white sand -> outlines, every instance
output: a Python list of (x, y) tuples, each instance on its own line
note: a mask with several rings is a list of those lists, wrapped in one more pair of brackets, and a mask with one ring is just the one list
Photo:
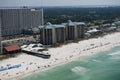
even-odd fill
[(2, 66), (6, 66), (8, 64), (14, 65), (16, 64), (20, 64), (23, 66), (19, 68), (9, 69), (11, 70), (0, 71), (0, 79), (3, 80), (12, 80), (10, 79), (16, 80), (16, 79), (24, 76), (27, 75), (34, 73), (34, 72), (43, 71), (47, 69), (49, 69), (56, 66), (60, 65), (64, 63), (66, 63), (79, 58), (85, 56), (89, 56), (93, 55), (102, 51), (105, 51), (111, 49), (113, 47), (120, 45), (120, 33), (118, 32), (116, 33), (110, 34), (103, 37), (90, 39), (88, 40), (81, 41), (77, 43), (70, 43), (66, 45), (64, 45), (60, 47), (55, 48), (51, 48), (47, 51), (44, 52), (49, 52), (47, 53), (51, 54), (51, 58), (49, 59), (42, 59), (42, 58), (29, 55), (25, 54), (21, 54), (21, 55), (15, 58), (11, 58), (1, 61), (0, 62), (0, 67)]

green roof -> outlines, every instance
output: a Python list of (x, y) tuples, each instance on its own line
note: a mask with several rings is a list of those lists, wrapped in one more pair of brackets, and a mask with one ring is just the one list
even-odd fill
[(70, 20), (68, 20), (67, 25), (70, 26), (74, 26), (75, 24)]
[(73, 22), (70, 20), (69, 19), (67, 23), (58, 24), (54, 24), (54, 25), (49, 22), (45, 25), (41, 26), (39, 26), (39, 28), (43, 28), (47, 29), (58, 28), (64, 27), (64, 29), (66, 25), (66, 27), (69, 26), (81, 25), (85, 25), (85, 23), (83, 22)]
[(50, 29), (54, 27), (52, 25), (49, 21), (46, 25), (40, 26), (38, 27), (41, 28)]
[(85, 23), (83, 22), (74, 22), (75, 25), (85, 25)]
[(60, 27), (65, 28), (65, 26), (63, 25), (56, 25), (56, 24), (52, 26), (55, 28), (62, 28)]
[(60, 24), (59, 25), (57, 24), (52, 25), (49, 21), (47, 24), (43, 26), (39, 26), (39, 28), (43, 28), (48, 29), (57, 28), (66, 27), (64, 25)]

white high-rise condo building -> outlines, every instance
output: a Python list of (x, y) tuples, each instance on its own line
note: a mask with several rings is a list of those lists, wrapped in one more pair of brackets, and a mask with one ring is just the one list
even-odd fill
[(1, 21), (0, 19), (1, 27), (0, 26), (1, 30), (1, 36), (4, 37), (18, 35), (22, 34), (22, 31), (25, 29), (33, 28), (38, 26), (43, 25), (43, 9), (39, 9), (23, 8), (4, 8), (0, 9), (0, 17)]

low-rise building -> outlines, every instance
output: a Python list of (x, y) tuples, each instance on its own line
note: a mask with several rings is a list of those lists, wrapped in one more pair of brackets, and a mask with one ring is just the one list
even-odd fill
[(120, 21), (115, 22), (114, 23), (118, 29), (119, 27), (120, 29)]

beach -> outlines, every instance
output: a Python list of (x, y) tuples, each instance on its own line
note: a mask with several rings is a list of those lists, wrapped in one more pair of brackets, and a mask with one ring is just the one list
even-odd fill
[(93, 38), (81, 41), (80, 41), (77, 43), (71, 43), (54, 48), (49, 48), (48, 51), (44, 51), (45, 53), (49, 53), (51, 56), (51, 58), (49, 59), (45, 59), (38, 57), (37, 57), (30, 55), (24, 53), (14, 58), (10, 58), (5, 60), (0, 61), (0, 67), (5, 67), (9, 65), (7, 64), (12, 65), (21, 64), (21, 66), (17, 68), (10, 69), (8, 70), (0, 71), (0, 80), (16, 80), (22, 77), (32, 74), (36, 72), (44, 71), (48, 69), (52, 68), (56, 66), (64, 64), (77, 59), (81, 57), (90, 56), (97, 54), (101, 53), (100, 52), (109, 50), (114, 47), (120, 45), (120, 33), (118, 32), (110, 34), (109, 34), (102, 37), (97, 38)]

